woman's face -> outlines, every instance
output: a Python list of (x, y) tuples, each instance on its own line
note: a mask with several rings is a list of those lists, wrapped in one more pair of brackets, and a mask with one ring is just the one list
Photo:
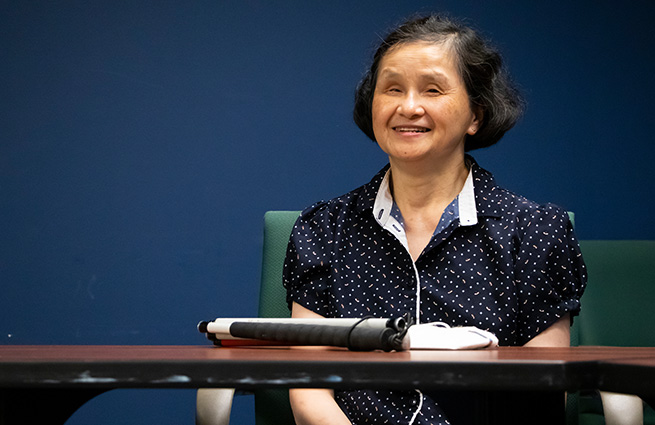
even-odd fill
[(455, 58), (447, 43), (437, 44), (422, 42), (413, 42), (391, 48), (380, 61), (378, 76), (372, 104), (372, 118), (374, 134), (379, 145), (389, 156), (392, 164), (397, 161), (426, 161), (430, 164), (437, 164), (441, 161), (449, 159), (463, 157), (465, 136), (476, 132), (480, 124), (478, 118), (471, 108), (465, 85), (457, 69)]

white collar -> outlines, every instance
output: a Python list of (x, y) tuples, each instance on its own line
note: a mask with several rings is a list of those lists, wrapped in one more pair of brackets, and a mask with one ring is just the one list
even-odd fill
[[(395, 219), (390, 216), (393, 204), (393, 199), (390, 188), (390, 182), (391, 170), (389, 169), (386, 173), (381, 183), (376, 196), (373, 212), (375, 218), (383, 228), (387, 226), (395, 228), (394, 224), (398, 225)], [(458, 205), (460, 226), (471, 226), (478, 223), (474, 189), (472, 167), (471, 167), (464, 185), (458, 196)]]

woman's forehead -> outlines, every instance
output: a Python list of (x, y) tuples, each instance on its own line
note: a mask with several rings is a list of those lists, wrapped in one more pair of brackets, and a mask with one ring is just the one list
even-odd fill
[(436, 76), (445, 76), (455, 71), (458, 75), (456, 56), (452, 48), (447, 44), (441, 43), (415, 42), (398, 45), (392, 48), (385, 54), (380, 62), (378, 72), (378, 77), (386, 76), (390, 77), (397, 76), (410, 72)]

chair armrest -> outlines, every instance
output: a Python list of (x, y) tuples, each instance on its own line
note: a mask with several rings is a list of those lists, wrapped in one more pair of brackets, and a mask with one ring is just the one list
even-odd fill
[(643, 425), (643, 402), (638, 396), (600, 391), (605, 419), (606, 425)]
[(232, 402), (235, 390), (232, 388), (202, 388), (197, 390), (196, 405), (196, 425), (229, 425)]

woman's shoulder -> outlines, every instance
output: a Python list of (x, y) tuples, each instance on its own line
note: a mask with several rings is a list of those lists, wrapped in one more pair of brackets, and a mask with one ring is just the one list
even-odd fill
[(337, 197), (331, 199), (318, 201), (305, 208), (301, 213), (296, 224), (325, 227), (337, 227), (344, 222), (351, 218), (356, 212), (357, 201), (362, 190), (362, 186), (352, 191)]
[(551, 217), (556, 220), (565, 221), (569, 219), (569, 215), (565, 209), (554, 203), (547, 202), (545, 203), (535, 201), (497, 184), (491, 173), (479, 167), (476, 178), (476, 192), (477, 204), (483, 212), (503, 218), (514, 220), (518, 223), (528, 224), (535, 220), (541, 220), (547, 217)]
[(550, 202), (542, 203), (532, 200), (531, 200), (524, 196), (507, 189), (499, 187), (498, 190), (507, 201), (507, 205), (509, 210), (514, 212), (517, 217), (526, 218), (537, 216), (546, 215), (564, 216), (568, 214), (565, 209), (558, 205)]
[(371, 181), (346, 193), (328, 200), (321, 200), (314, 203), (303, 210), (300, 215), (300, 221), (305, 222), (342, 222), (362, 213), (367, 210), (372, 208), (375, 201), (375, 197), (388, 166), (375, 175)]
[(572, 227), (572, 215), (562, 207), (554, 203), (549, 202), (541, 203), (531, 200), (510, 190), (498, 187), (498, 196), (504, 199), (502, 211), (500, 218), (503, 228), (512, 227), (522, 237), (528, 234), (538, 233), (546, 236), (557, 237), (569, 232)]

